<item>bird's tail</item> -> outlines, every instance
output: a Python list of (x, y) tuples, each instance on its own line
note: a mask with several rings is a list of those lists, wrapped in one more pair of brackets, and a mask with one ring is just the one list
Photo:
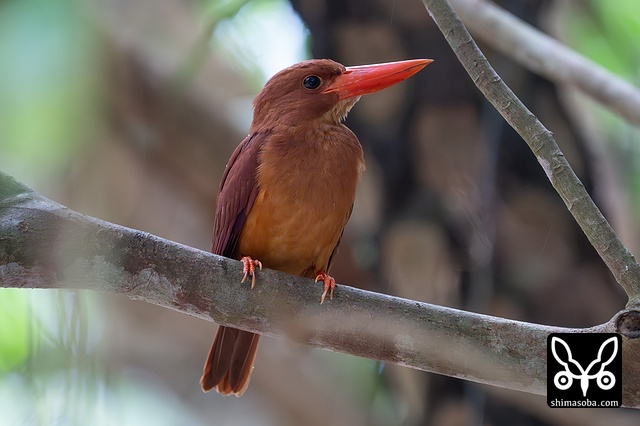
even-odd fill
[(203, 391), (207, 392), (213, 389), (223, 395), (233, 394), (239, 397), (244, 393), (249, 383), (260, 335), (220, 325), (205, 364), (200, 382)]

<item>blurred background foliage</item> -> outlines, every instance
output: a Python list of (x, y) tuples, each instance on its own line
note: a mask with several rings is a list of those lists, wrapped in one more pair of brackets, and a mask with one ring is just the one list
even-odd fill
[[(640, 80), (640, 46), (633, 37), (640, 32), (640, 15), (637, 2), (626, 0), (618, 2), (614, 8), (604, 1), (592, 0), (581, 4), (573, 1), (572, 12), (564, 12), (566, 27), (561, 31), (566, 42), (576, 50), (600, 65), (622, 77), (638, 87)], [(602, 106), (585, 98), (583, 104), (588, 110), (585, 114), (595, 119), (593, 129), (612, 151), (620, 168), (620, 174), (627, 189), (635, 216), (640, 218), (640, 165), (638, 161), (640, 150), (640, 129), (627, 125), (623, 119)]]
[[(214, 201), (221, 172), (231, 151), (246, 132), (251, 118), (250, 102), (269, 76), (294, 62), (329, 51), (349, 29), (349, 22), (370, 22), (407, 37), (406, 21), (419, 27), (432, 25), (419, 2), (383, 6), (378, 2), (368, 10), (341, 9), (336, 2), (268, 0), (182, 1), (116, 0), (93, 2), (78, 0), (8, 0), (0, 3), (0, 169), (49, 197), (79, 211), (208, 250)], [(362, 424), (502, 424), (494, 412), (509, 406), (508, 420), (520, 419), (522, 424), (587, 424), (603, 419), (597, 415), (551, 413), (538, 398), (515, 395), (490, 405), (479, 386), (461, 386), (468, 404), (441, 398), (438, 411), (425, 408), (442, 395), (434, 391), (443, 379), (434, 375), (428, 389), (421, 380), (427, 374), (265, 339), (250, 391), (240, 400), (201, 394), (197, 380), (215, 327), (172, 312), (114, 297), (73, 291), (24, 291), (0, 289), (0, 409), (2, 425), (125, 425)], [(414, 297), (515, 318), (569, 325), (559, 316), (545, 317), (530, 306), (520, 309), (514, 300), (528, 299), (530, 276), (546, 277), (530, 259), (540, 250), (553, 253), (554, 234), (566, 234), (562, 220), (549, 218), (540, 244), (517, 261), (500, 254), (470, 256), (476, 265), (468, 269), (460, 259), (475, 246), (455, 227), (412, 226), (424, 201), (441, 197), (437, 189), (417, 193), (422, 201), (410, 201), (411, 208), (397, 214), (413, 221), (393, 222), (382, 186), (402, 194), (376, 155), (383, 148), (359, 131), (370, 162), (341, 259), (336, 259), (337, 281), (354, 284), (381, 281), (375, 289), (406, 295), (392, 281), (445, 282), (445, 286)], [(514, 8), (529, 21), (555, 21), (556, 35), (585, 55), (637, 85), (640, 77), (640, 8), (635, 0), (550, 2), (532, 0)], [(583, 101), (567, 102), (573, 120), (596, 137), (598, 149), (609, 154), (621, 208), (634, 219), (617, 226), (626, 241), (635, 241), (640, 209), (640, 132), (602, 107), (573, 94)], [(484, 260), (489, 265), (490, 294), (499, 293), (501, 280), (520, 283), (489, 303), (476, 302), (491, 297), (463, 285)], [(400, 263), (384, 264), (378, 256), (394, 259), (407, 257), (425, 269), (436, 264), (438, 276), (409, 271)], [(496, 220), (515, 226), (518, 209), (530, 209), (506, 195), (500, 200), (511, 208)], [(353, 122), (356, 128), (365, 116), (388, 118), (374, 106), (381, 101), (365, 101)], [(372, 32), (360, 31), (361, 43), (384, 53), (388, 46)], [(582, 270), (560, 301), (569, 304), (589, 272)], [(456, 199), (444, 197), (443, 207), (427, 209), (426, 217), (443, 217)], [(446, 61), (436, 58), (432, 75), (447, 72)], [(357, 52), (338, 59), (350, 65), (361, 62)], [(505, 244), (498, 229), (486, 246)], [(434, 89), (433, 96), (447, 108), (452, 101)], [(435, 144), (444, 144), (446, 135), (431, 132)], [(409, 55), (431, 57), (431, 50), (413, 50)], [(321, 20), (344, 15), (331, 27)], [(576, 322), (588, 326), (589, 317), (577, 316)], [(389, 226), (389, 231), (364, 232), (375, 227)], [(378, 61), (398, 59), (392, 51)], [(522, 244), (527, 235), (516, 233), (513, 238)], [(541, 279), (540, 289), (555, 284)], [(475, 196), (458, 188), (462, 198)], [(544, 305), (553, 291), (540, 296)], [(593, 279), (608, 282), (598, 271)], [(467, 84), (450, 80), (451, 87)], [(535, 215), (529, 221), (547, 220)]]
[(69, 162), (83, 141), (87, 140), (95, 125), (98, 112), (98, 85), (101, 80), (101, 60), (96, 29), (89, 20), (84, 6), (74, 1), (49, 2), (41, 0), (3, 2), (0, 16), (0, 91), (2, 98), (0, 105), (0, 139), (2, 143), (2, 167), (6, 172), (21, 175), (32, 184), (43, 184), (60, 172)]

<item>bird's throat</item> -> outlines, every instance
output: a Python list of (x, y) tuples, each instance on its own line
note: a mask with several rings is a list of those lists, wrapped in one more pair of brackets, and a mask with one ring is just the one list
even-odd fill
[(356, 96), (354, 97), (348, 98), (337, 102), (333, 108), (327, 113), (329, 121), (333, 122), (337, 124), (345, 120), (349, 112), (358, 101), (360, 98), (360, 96)]

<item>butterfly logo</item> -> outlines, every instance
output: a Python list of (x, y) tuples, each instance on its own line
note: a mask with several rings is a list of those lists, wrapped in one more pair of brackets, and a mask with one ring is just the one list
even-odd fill
[[(554, 384), (557, 389), (565, 390), (571, 387), (574, 379), (579, 380), (583, 395), (585, 398), (589, 386), (590, 380), (595, 379), (599, 388), (603, 390), (609, 390), (615, 385), (616, 381), (614, 374), (604, 369), (615, 359), (619, 349), (618, 345), (618, 341), (615, 336), (608, 339), (601, 344), (596, 358), (585, 368), (577, 361), (573, 357), (571, 350), (566, 342), (559, 337), (553, 336), (551, 340), (551, 349), (554, 357), (558, 363), (564, 367), (564, 371), (558, 372), (554, 377)], [(603, 360), (605, 349), (608, 345), (612, 345), (612, 353), (609, 358)], [(561, 359), (563, 355), (567, 356), (566, 360)], [(578, 375), (573, 371), (579, 371)], [(558, 349), (562, 347), (564, 351)]]

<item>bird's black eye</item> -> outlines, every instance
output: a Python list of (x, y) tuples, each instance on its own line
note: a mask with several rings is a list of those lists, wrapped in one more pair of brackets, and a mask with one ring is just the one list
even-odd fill
[(315, 89), (319, 87), (321, 83), (321, 79), (318, 76), (312, 75), (305, 77), (303, 81), (303, 86), (307, 89)]

